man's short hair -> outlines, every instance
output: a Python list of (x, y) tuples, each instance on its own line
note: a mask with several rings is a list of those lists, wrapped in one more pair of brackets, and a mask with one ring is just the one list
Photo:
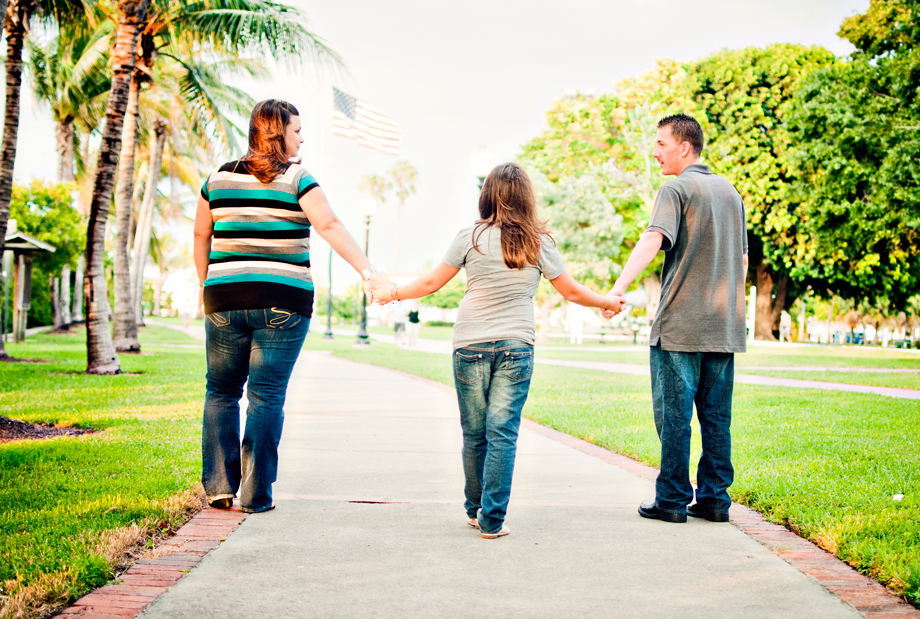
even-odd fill
[(704, 138), (702, 128), (695, 118), (686, 114), (680, 113), (674, 115), (670, 115), (663, 118), (658, 122), (658, 129), (670, 125), (672, 134), (678, 143), (689, 142), (698, 157), (704, 148)]

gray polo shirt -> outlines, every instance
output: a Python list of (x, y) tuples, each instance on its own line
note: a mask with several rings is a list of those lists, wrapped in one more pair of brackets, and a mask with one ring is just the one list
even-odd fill
[(486, 228), (477, 239), (477, 248), (473, 247), (473, 225), (459, 232), (442, 260), (453, 268), (466, 268), (467, 282), (466, 292), (459, 307), (458, 317), (453, 330), (453, 349), (463, 348), (472, 344), (510, 339), (521, 340), (531, 345), (535, 344), (534, 296), (542, 274), (549, 281), (565, 273), (564, 263), (552, 239), (544, 235), (539, 265), (528, 265), (521, 269), (510, 269), (504, 262), (501, 249), (501, 231), (494, 226)]
[(662, 233), (665, 258), (661, 276), (661, 301), (650, 335), (650, 347), (660, 344), (663, 350), (685, 352), (744, 352), (746, 348), (744, 255), (748, 252), (744, 207), (738, 191), (726, 180), (712, 173), (705, 164), (693, 164), (685, 168), (677, 178), (666, 183), (658, 192), (648, 229)]

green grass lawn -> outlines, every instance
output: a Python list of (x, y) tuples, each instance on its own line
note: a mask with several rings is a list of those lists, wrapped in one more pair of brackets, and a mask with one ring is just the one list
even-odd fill
[[(78, 437), (0, 444), (0, 617), (39, 616), (107, 582), (127, 552), (159, 534), (158, 530), (178, 527), (198, 504), (197, 486), (200, 475), (200, 411), (204, 387), (204, 350), (152, 347), (143, 355), (121, 355), (122, 368), (128, 375), (106, 377), (85, 375), (85, 334), (82, 330), (68, 335), (36, 335), (33, 343), (6, 346), (10, 355), (44, 360), (48, 363), (0, 363), (0, 415), (36, 423), (91, 427), (99, 432)], [(148, 327), (141, 330), (141, 344), (201, 344), (181, 333), (162, 327)]]
[[(734, 499), (760, 511), (773, 521), (783, 523), (920, 605), (920, 461), (920, 442), (916, 440), (920, 417), (920, 404), (914, 401), (858, 394), (735, 385), (732, 453), (737, 475), (731, 493)], [(537, 365), (524, 415), (541, 423), (652, 465), (660, 464), (660, 448), (651, 414), (650, 384), (647, 378), (570, 368)], [(337, 356), (406, 371), (453, 386), (450, 356), (410, 351), (375, 341), (369, 349), (353, 349), (349, 338), (327, 342), (311, 334), (305, 348), (331, 351)], [(695, 426), (692, 461), (698, 460), (700, 449), (698, 432)], [(900, 503), (892, 500), (894, 494), (906, 495)]]
[[(419, 332), (419, 337), (423, 339), (429, 339), (445, 341), (451, 341), (452, 337), (452, 327), (431, 327), (421, 326)], [(367, 328), (369, 333), (393, 337), (394, 331), (392, 327), (382, 326), (375, 326)], [(347, 328), (346, 325), (341, 328)]]
[[(736, 370), (741, 373), (788, 378), (863, 385), (915, 389), (920, 389), (920, 373), (914, 372), (882, 373), (859, 372), (858, 368), (879, 368), (903, 370), (920, 370), (920, 354), (900, 350), (846, 346), (775, 347), (754, 345), (748, 347), (748, 353), (735, 355)], [(539, 347), (537, 353), (538, 358), (610, 362), (648, 365), (648, 352), (620, 345), (609, 345), (609, 350), (557, 350), (551, 347)], [(823, 371), (803, 371), (792, 369), (801, 367), (818, 368), (853, 368), (847, 372)], [(790, 370), (763, 370), (762, 367), (779, 368), (788, 367)]]

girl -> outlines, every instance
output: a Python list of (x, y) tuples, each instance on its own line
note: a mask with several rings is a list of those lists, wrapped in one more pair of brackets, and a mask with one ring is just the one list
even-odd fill
[(622, 297), (602, 296), (575, 282), (567, 271), (544, 222), (538, 218), (533, 187), (523, 167), (512, 162), (492, 169), (483, 186), (479, 203), (480, 220), (459, 232), (439, 265), (431, 273), (401, 287), (383, 286), (374, 291), (374, 301), (382, 303), (419, 298), (439, 290), (464, 267), (467, 274), (467, 287), (453, 332), (453, 366), (463, 434), (463, 458), (468, 524), (479, 529), (483, 538), (493, 539), (510, 534), (504, 522), (509, 498), (522, 408), (526, 401), (533, 368), (533, 346), (535, 341), (534, 296), (542, 273), (569, 302), (619, 312)]

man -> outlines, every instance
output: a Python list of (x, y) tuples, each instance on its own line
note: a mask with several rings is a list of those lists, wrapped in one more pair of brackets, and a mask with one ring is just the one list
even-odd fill
[[(690, 116), (679, 114), (661, 119), (658, 128), (654, 156), (666, 176), (677, 176), (659, 190), (649, 224), (609, 294), (621, 296), (661, 249), (665, 251), (661, 280), (661, 301), (649, 338), (654, 417), (661, 444), (661, 471), (656, 481), (656, 500), (642, 503), (638, 510), (642, 517), (677, 523), (685, 523), (688, 515), (726, 523), (731, 502), (727, 490), (734, 478), (730, 455), (730, 424), (735, 352), (745, 352), (745, 279), (748, 262), (744, 208), (737, 190), (727, 181), (713, 174), (699, 159), (704, 144), (701, 126)], [(703, 450), (697, 470), (696, 504), (689, 476), (691, 421), (695, 402), (700, 425)]]

